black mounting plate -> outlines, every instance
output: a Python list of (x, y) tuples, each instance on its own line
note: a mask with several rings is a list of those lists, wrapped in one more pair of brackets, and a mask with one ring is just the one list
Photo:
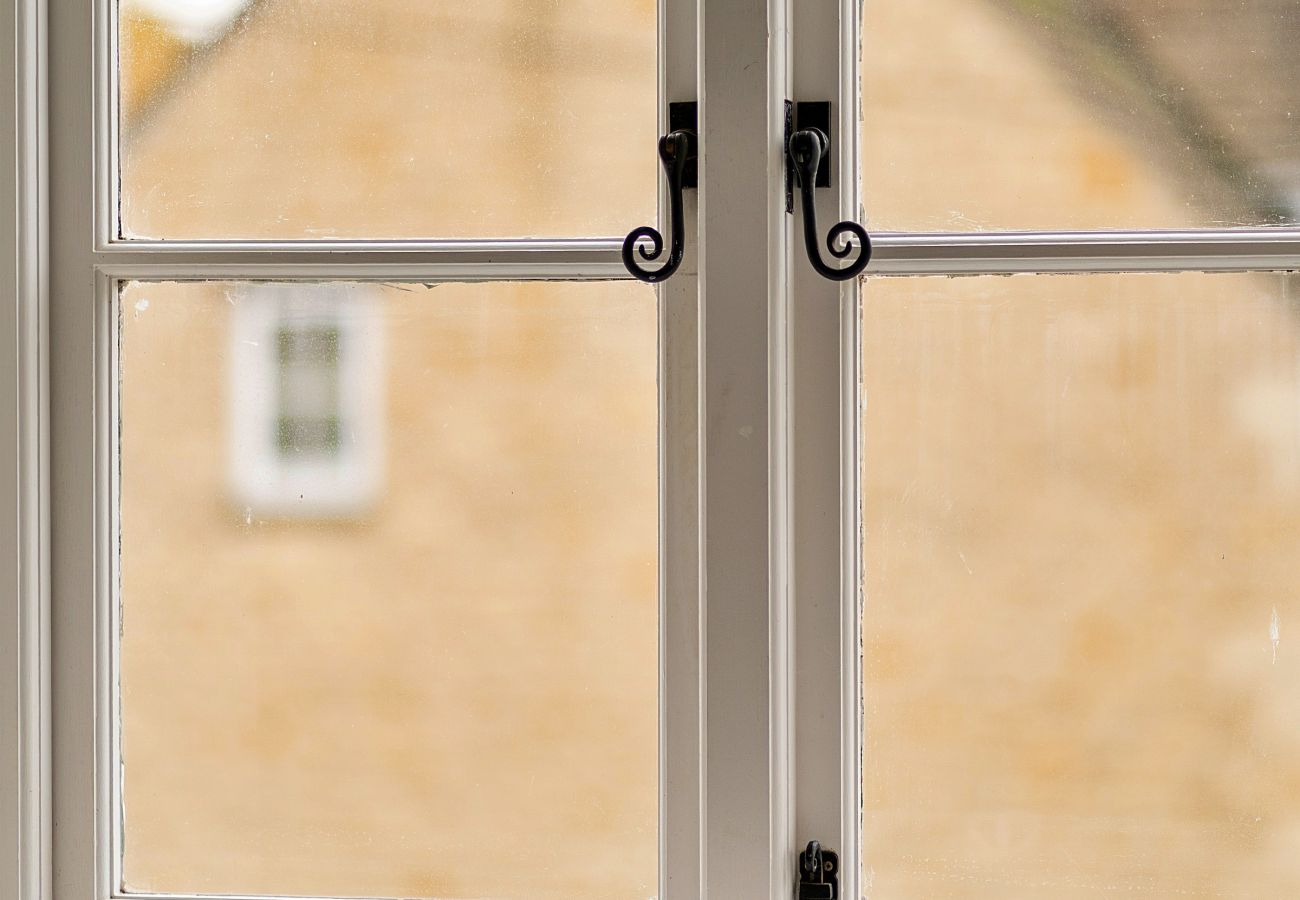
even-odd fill
[(820, 163), (815, 182), (815, 187), (824, 188), (832, 186), (833, 151), (829, 148), (834, 146), (834, 135), (831, 125), (831, 103), (826, 101), (796, 103), (795, 122), (795, 129), (819, 128), (830, 140), (830, 144)]
[[(668, 131), (688, 130), (698, 135), (698, 106), (696, 101), (685, 101), (669, 103), (669, 116)], [(698, 188), (698, 158), (693, 156), (687, 160), (683, 176), (683, 188)]]

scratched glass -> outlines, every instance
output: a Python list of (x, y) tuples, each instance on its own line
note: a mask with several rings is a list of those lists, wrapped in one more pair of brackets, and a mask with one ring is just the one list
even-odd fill
[(638, 284), (314, 285), (138, 282), (122, 291), (117, 366), (120, 384), (120, 702), (122, 888), (128, 893), (581, 900), (644, 900), (657, 892), (657, 331), (654, 290)]
[(865, 896), (907, 900), (1097, 900), (1117, 896), (1250, 898), (1300, 896), (1300, 651), (1294, 639), (1300, 603), (1300, 283), (1294, 275), (1154, 275), (881, 279), (866, 284), (863, 357), (865, 398), (864, 827)]
[(1194, 228), (1300, 223), (1300, 55), (1300, 5), (1292, 0), (928, 0), (863, 3), (862, 79), (864, 200), (871, 225), (877, 230), (970, 231), (1016, 229)]
[(617, 235), (654, 216), (656, 171), (656, 1), (642, 0), (120, 0), (118, 22), (120, 229), (124, 238), (231, 239), (575, 237)]

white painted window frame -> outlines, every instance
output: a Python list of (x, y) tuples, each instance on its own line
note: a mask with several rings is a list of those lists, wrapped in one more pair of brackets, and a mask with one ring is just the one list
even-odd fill
[(48, 365), (46, 199), (45, 186), (46, 130), (44, 68), (45, 10), (37, 3), (16, 2), (0, 8), (0, 58), (10, 61), (0, 69), (0, 261), (0, 358), (0, 466), (5, 474), (0, 478), (0, 571), (4, 577), (0, 595), (0, 896), (23, 899), (50, 897), (52, 880), (49, 571)]
[[(690, 246), (685, 266), (661, 291), (661, 899), (791, 897), (794, 849), (812, 837), (842, 852), (845, 897), (857, 896), (860, 801), (858, 436), (859, 298), (857, 285), (835, 285), (813, 277), (791, 235), (782, 186), (783, 100), (832, 100), (837, 112), (836, 150), (846, 172), (856, 172), (857, 0), (668, 0), (662, 23), (662, 100), (701, 100), (701, 191), (688, 204)], [(0, 612), (0, 894), (24, 900), (104, 900), (113, 894), (111, 750), (106, 712), (113, 708), (109, 618), (112, 579), (111, 302), (117, 280), (131, 278), (248, 278), (393, 280), (621, 279), (617, 241), (124, 243), (111, 239), (113, 120), (105, 66), (112, 21), (89, 0), (18, 0), (0, 10), (0, 41), (15, 51), (0, 80), (0, 108), (11, 127), (0, 150), (0, 278), (14, 298), (0, 317), (0, 390), (4, 417), (4, 591)], [(1300, 269), (1300, 228), (1201, 232), (875, 235), (874, 275)], [(820, 221), (861, 217), (855, 177), (819, 197)]]

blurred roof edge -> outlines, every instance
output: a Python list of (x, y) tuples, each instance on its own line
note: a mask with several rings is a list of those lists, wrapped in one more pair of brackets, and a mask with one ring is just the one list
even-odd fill
[(191, 44), (206, 44), (219, 37), (249, 4), (251, 0), (122, 0), (120, 9), (123, 14), (131, 13), (146, 16), (158, 22), (178, 40)]
[(247, 10), (260, 0), (121, 0), (119, 7), (119, 101), (121, 122), (135, 124), (178, 77), (225, 38)]
[[(1277, 150), (1292, 143), (1278, 128), (1289, 128), (1289, 117), (1277, 117), (1276, 102), (1300, 106), (1300, 91), (1289, 93), (1273, 71), (1284, 66), (1277, 47), (1265, 47), (1258, 39), (1259, 18), (1228, 17), (1233, 27), (1225, 31), (1225, 17), (1202, 14), (1219, 0), (1186, 0), (1182, 5), (1134, 4), (1128, 0), (1094, 0), (1086, 5), (1073, 0), (996, 0), (1001, 6), (1055, 45), (1057, 64), (1074, 79), (1081, 99), (1096, 108), (1111, 106), (1116, 129), (1148, 145), (1167, 160), (1166, 170), (1177, 177), (1198, 180), (1204, 190), (1206, 175), (1217, 185), (1221, 203), (1237, 206), (1242, 220), (1284, 224), (1300, 216), (1300, 184), (1292, 179), (1297, 173), (1291, 160), (1276, 158)], [(1256, 107), (1241, 102), (1237, 90), (1274, 85), (1273, 103)], [(1291, 9), (1292, 0), (1256, 0), (1262, 14), (1275, 7)], [(1146, 111), (1143, 129), (1133, 130), (1131, 112)], [(1271, 23), (1282, 30), (1285, 17)], [(1198, 164), (1189, 168), (1188, 152)]]

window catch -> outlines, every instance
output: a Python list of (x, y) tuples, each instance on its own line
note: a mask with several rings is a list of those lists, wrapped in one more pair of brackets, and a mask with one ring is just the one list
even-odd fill
[(653, 226), (641, 226), (628, 233), (622, 247), (622, 260), (629, 273), (642, 282), (653, 283), (665, 281), (675, 273), (682, 262), (684, 250), (683, 190), (698, 187), (698, 145), (697, 104), (693, 102), (670, 103), (669, 125), (672, 130), (659, 140), (658, 151), (669, 186), (670, 226), (670, 245), (666, 262), (657, 269), (646, 269), (637, 259), (637, 253), (644, 260), (654, 261), (662, 257), (665, 249), (663, 234)]
[(803, 207), (803, 227), (806, 250), (811, 265), (816, 272), (829, 280), (844, 281), (857, 277), (871, 261), (872, 245), (868, 233), (859, 223), (845, 220), (834, 225), (826, 236), (825, 245), (832, 258), (842, 260), (850, 257), (856, 248), (857, 254), (850, 264), (838, 270), (822, 260), (818, 246), (820, 235), (816, 221), (815, 188), (830, 186), (831, 145), (829, 136), (831, 126), (830, 103), (821, 102), (796, 104), (792, 123), (788, 102), (786, 114), (787, 212), (793, 212), (792, 184), (798, 187)]
[(839, 862), (838, 854), (829, 850), (823, 850), (819, 842), (814, 840), (809, 843), (804, 851), (799, 854), (799, 876), (797, 900), (838, 900), (839, 896), (838, 870)]

